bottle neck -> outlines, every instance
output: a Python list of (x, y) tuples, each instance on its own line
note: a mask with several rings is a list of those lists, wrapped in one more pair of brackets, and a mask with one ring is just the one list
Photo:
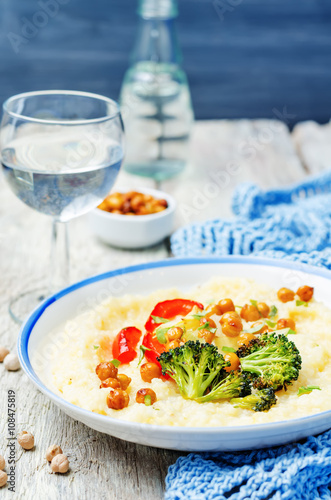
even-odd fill
[(155, 18), (164, 19), (168, 19), (172, 18), (177, 17), (178, 13), (177, 0), (139, 0), (138, 13), (142, 18), (147, 19)]
[(137, 38), (134, 51), (132, 55), (133, 63), (148, 61), (156, 63), (166, 63), (179, 65), (181, 62), (181, 54), (177, 38), (175, 23), (175, 19), (178, 13), (176, 1), (171, 0), (142, 0), (138, 11), (140, 18)]

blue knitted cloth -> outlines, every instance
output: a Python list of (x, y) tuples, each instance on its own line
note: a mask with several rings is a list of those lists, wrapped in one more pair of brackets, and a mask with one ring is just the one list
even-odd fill
[(303, 444), (297, 443), (281, 447), (237, 453), (213, 453), (191, 454), (186, 457), (179, 458), (175, 464), (170, 466), (166, 480), (165, 500), (295, 500), (330, 500), (331, 496), (327, 485), (331, 485), (331, 430), (317, 437), (309, 437)]
[(233, 211), (237, 217), (233, 220), (224, 220), (220, 219), (197, 223), (179, 229), (171, 238), (171, 246), (173, 254), (178, 257), (239, 254), (244, 255), (250, 254), (271, 257), (286, 258), (312, 264), (325, 266), (331, 269), (331, 171), (318, 177), (309, 178), (303, 183), (290, 188), (275, 190), (264, 192), (252, 184), (244, 184), (238, 187), (233, 198)]
[[(178, 257), (238, 254), (249, 254), (288, 259), (325, 267), (331, 269), (331, 171), (318, 177), (307, 179), (304, 183), (288, 188), (264, 192), (252, 184), (242, 184), (236, 191), (233, 198), (233, 210), (237, 218), (231, 221), (219, 219), (191, 225), (178, 230), (173, 236), (171, 241), (173, 254)], [(331, 499), (331, 430), (316, 437), (311, 437), (302, 442), (280, 447), (246, 452), (192, 454), (180, 458), (170, 467), (167, 475), (165, 500), (304, 500)]]

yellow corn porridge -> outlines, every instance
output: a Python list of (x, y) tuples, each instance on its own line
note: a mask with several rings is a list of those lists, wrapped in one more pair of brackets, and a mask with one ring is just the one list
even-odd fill
[[(285, 303), (279, 302), (276, 290), (251, 280), (216, 278), (187, 294), (174, 289), (158, 291), (148, 296), (124, 296), (120, 298), (110, 298), (93, 309), (81, 314), (65, 325), (63, 331), (54, 333), (54, 339), (57, 335), (70, 337), (70, 342), (55, 356), (50, 369), (51, 384), (65, 400), (84, 409), (123, 420), (162, 425), (179, 426), (236, 426), (281, 421), (310, 415), (331, 409), (331, 364), (330, 360), (331, 346), (331, 311), (324, 305), (316, 302), (313, 298), (307, 306), (297, 305), (296, 300)], [(151, 383), (142, 381), (138, 365), (139, 355), (139, 343), (137, 347), (138, 355), (130, 364), (120, 364), (118, 372), (128, 375), (132, 380), (127, 390), (130, 400), (128, 407), (118, 410), (109, 409), (106, 402), (110, 388), (100, 388), (100, 381), (94, 370), (101, 361), (112, 361), (112, 341), (121, 329), (128, 326), (135, 326), (145, 333), (144, 326), (154, 307), (160, 301), (177, 298), (191, 299), (205, 304), (215, 302), (230, 296), (235, 304), (241, 306), (254, 300), (276, 306), (278, 310), (277, 318), (290, 318), (295, 320), (297, 334), (290, 336), (302, 356), (302, 368), (298, 379), (285, 390), (277, 391), (278, 403), (266, 412), (255, 412), (235, 407), (227, 401), (200, 403), (182, 398), (174, 381), (154, 378)], [(237, 339), (223, 335), (219, 322), (220, 318), (216, 316), (217, 332), (214, 342), (220, 350), (224, 345), (237, 349)], [(156, 393), (157, 401), (151, 406), (136, 403), (136, 392), (143, 388), (150, 388)], [(317, 386), (322, 390), (315, 390), (308, 394), (298, 395), (299, 387)]]

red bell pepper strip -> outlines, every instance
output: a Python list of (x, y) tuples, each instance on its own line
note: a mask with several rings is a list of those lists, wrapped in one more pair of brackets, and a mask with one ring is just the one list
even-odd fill
[(115, 338), (112, 347), (112, 352), (114, 359), (118, 360), (123, 364), (129, 363), (136, 358), (137, 354), (136, 348), (142, 334), (140, 330), (135, 327), (126, 327), (119, 332)]
[[(157, 357), (159, 357), (162, 352), (166, 351), (166, 345), (159, 342), (157, 338), (153, 333), (157, 327), (163, 323), (157, 323), (152, 316), (159, 317), (170, 320), (174, 319), (177, 316), (185, 316), (196, 306), (203, 311), (204, 307), (201, 303), (185, 299), (174, 299), (172, 300), (168, 300), (158, 303), (154, 308), (145, 326), (147, 332), (143, 339), (142, 345), (148, 348), (145, 352), (145, 357), (147, 361), (155, 363), (161, 367), (160, 363), (157, 361)], [(164, 378), (168, 379), (170, 378), (167, 374)]]
[(174, 319), (177, 316), (185, 316), (196, 306), (203, 311), (204, 307), (201, 303), (185, 299), (173, 299), (160, 302), (155, 306), (150, 316), (145, 325), (146, 331), (152, 333), (153, 333), (156, 328), (162, 324), (155, 322), (152, 316), (159, 317), (170, 320)]
[(145, 350), (145, 357), (147, 361), (158, 364), (160, 366), (161, 366), (157, 360), (157, 357), (161, 355), (160, 354), (166, 350), (166, 345), (159, 342), (156, 337), (151, 334), (152, 333), (147, 332), (144, 337), (142, 342), (143, 343), (141, 344), (151, 350)]
[[(157, 359), (160, 354), (166, 350), (166, 345), (159, 342), (156, 337), (151, 333), (147, 332), (143, 338), (142, 345), (148, 348), (145, 352), (145, 359), (149, 362), (157, 364), (162, 370), (162, 368), (160, 364)], [(167, 380), (169, 380), (172, 378), (167, 374), (161, 377)]]

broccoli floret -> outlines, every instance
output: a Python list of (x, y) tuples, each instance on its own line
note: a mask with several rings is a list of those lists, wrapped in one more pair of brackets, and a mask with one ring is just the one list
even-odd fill
[(238, 396), (243, 396), (250, 393), (250, 384), (246, 377), (240, 373), (233, 373), (227, 374), (224, 368), (230, 365), (223, 357), (215, 346), (208, 343), (203, 344), (198, 341), (189, 341), (181, 346), (163, 353), (157, 358), (161, 365), (163, 373), (171, 376), (176, 382), (182, 396), (188, 399), (193, 399), (199, 402), (205, 402), (220, 399), (225, 399)]
[(241, 370), (251, 374), (252, 381), (254, 388), (258, 389), (271, 388), (276, 391), (282, 388), (286, 389), (287, 385), (291, 384), (293, 380), (297, 380), (302, 364), (300, 353), (294, 343), (288, 339), (286, 335), (279, 335), (275, 332), (263, 334), (258, 338), (250, 342), (248, 346), (243, 346), (237, 350), (237, 354), (241, 362)]
[(273, 389), (271, 388), (259, 390), (255, 393), (242, 398), (235, 398), (231, 399), (230, 403), (233, 404), (236, 408), (240, 408), (255, 411), (255, 412), (268, 411), (272, 406), (276, 404), (277, 400)]
[(248, 378), (245, 373), (231, 371), (228, 376), (215, 385), (213, 383), (210, 388), (210, 392), (196, 399), (196, 401), (202, 403), (217, 400), (235, 398), (243, 398), (251, 393), (251, 384)]

